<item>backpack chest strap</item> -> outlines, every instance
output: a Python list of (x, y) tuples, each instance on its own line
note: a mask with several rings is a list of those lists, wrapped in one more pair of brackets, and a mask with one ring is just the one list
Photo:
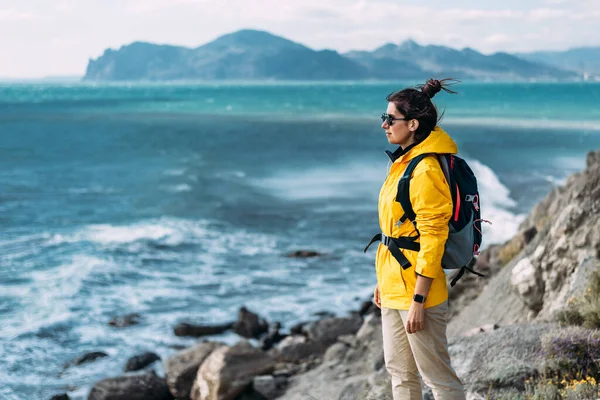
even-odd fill
[(379, 232), (378, 234), (374, 235), (364, 250), (365, 253), (372, 244), (377, 241), (381, 241), (388, 249), (394, 258), (396, 259), (403, 269), (407, 269), (412, 265), (404, 255), (400, 249), (405, 249), (413, 251), (420, 251), (420, 244), (414, 241), (418, 238), (416, 237), (405, 237), (393, 238)]

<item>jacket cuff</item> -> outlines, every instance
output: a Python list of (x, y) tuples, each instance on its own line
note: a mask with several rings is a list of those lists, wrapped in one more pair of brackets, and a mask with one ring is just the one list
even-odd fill
[(422, 276), (426, 278), (433, 279), (437, 276), (437, 271), (433, 271), (429, 268), (426, 269), (421, 266), (417, 265), (415, 269), (416, 274)]

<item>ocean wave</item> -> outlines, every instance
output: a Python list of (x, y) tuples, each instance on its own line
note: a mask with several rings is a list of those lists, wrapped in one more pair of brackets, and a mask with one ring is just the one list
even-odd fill
[(97, 186), (93, 186), (89, 187), (76, 187), (70, 188), (66, 191), (71, 194), (81, 195), (82, 194), (109, 194), (116, 193), (117, 189), (109, 187)]
[(167, 176), (180, 176), (185, 174), (186, 170), (185, 168), (178, 168), (176, 169), (169, 169), (164, 171), (163, 174)]
[(132, 243), (141, 240), (150, 240), (155, 241), (164, 240), (174, 245), (180, 243), (182, 239), (177, 231), (171, 226), (154, 223), (143, 223), (126, 226), (117, 226), (106, 224), (90, 225), (79, 231), (72, 234), (55, 234), (48, 240), (47, 245), (57, 245), (87, 241), (104, 245)]
[(38, 254), (42, 252), (44, 243), (51, 239), (52, 235), (46, 232), (45, 233), (33, 234), (27, 234), (7, 239), (0, 240), (0, 264), (5, 262), (7, 263), (19, 259), (30, 257)]
[(384, 181), (386, 174), (385, 166), (355, 162), (343, 165), (326, 166), (310, 169), (281, 171), (269, 177), (255, 180), (252, 183), (288, 200), (307, 200), (364, 197), (376, 200), (380, 182)]
[(10, 337), (27, 332), (35, 332), (44, 327), (65, 323), (75, 316), (71, 308), (76, 302), (77, 295), (84, 286), (84, 282), (94, 270), (106, 271), (116, 266), (112, 262), (88, 255), (75, 255), (69, 262), (42, 270), (33, 271), (28, 274), (30, 281), (22, 290), (13, 290), (12, 294), (19, 298), (23, 314), (16, 319), (6, 320), (3, 329), (3, 337)]
[(511, 211), (517, 206), (516, 201), (510, 197), (510, 191), (500, 180), (492, 169), (477, 160), (467, 160), (477, 179), (481, 200), (481, 217), (486, 220), (490, 220), (491, 224), (482, 223), (484, 239), (482, 244), (484, 248), (491, 244), (504, 242), (512, 237), (518, 230), (520, 224), (526, 216), (517, 214)]
[(183, 183), (181, 184), (177, 184), (173, 185), (163, 186), (162, 189), (166, 191), (175, 193), (188, 192), (192, 190), (192, 188), (189, 184)]
[(189, 244), (194, 245), (200, 245), (207, 250), (204, 254), (214, 255), (225, 254), (234, 251), (238, 254), (248, 256), (265, 253), (275, 253), (276, 237), (259, 233), (252, 233), (242, 229), (213, 228), (208, 220), (189, 220), (164, 217), (162, 218), (142, 221), (127, 225), (96, 224), (87, 226), (69, 234), (55, 234), (48, 237), (45, 244), (51, 246), (88, 242), (109, 248), (124, 248), (134, 252), (142, 252), (147, 248), (144, 244), (149, 244), (154, 247), (176, 247)]

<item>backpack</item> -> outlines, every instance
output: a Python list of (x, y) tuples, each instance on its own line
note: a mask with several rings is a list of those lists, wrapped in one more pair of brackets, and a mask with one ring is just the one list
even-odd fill
[(400, 203), (405, 214), (400, 220), (400, 224), (408, 219), (414, 224), (418, 236), (410, 237), (391, 238), (381, 234), (375, 235), (365, 250), (375, 241), (381, 240), (404, 269), (410, 267), (410, 263), (398, 248), (402, 248), (415, 251), (420, 251), (420, 244), (414, 241), (420, 236), (417, 225), (415, 214), (410, 201), (409, 193), (411, 176), (419, 162), (429, 156), (436, 156), (440, 164), (450, 188), (453, 204), (453, 212), (449, 224), (449, 233), (442, 261), (442, 267), (446, 270), (460, 270), (451, 282), (452, 288), (466, 271), (481, 277), (485, 277), (471, 268), (475, 261), (474, 255), (478, 255), (482, 240), (481, 222), (490, 222), (481, 219), (480, 201), (476, 177), (464, 159), (450, 154), (427, 153), (418, 156), (411, 160), (399, 182), (397, 195), (395, 200)]

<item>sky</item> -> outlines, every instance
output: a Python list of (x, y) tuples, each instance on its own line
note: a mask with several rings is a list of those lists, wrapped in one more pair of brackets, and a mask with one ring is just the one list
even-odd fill
[(265, 30), (316, 49), (331, 49), (343, 52), (350, 50), (372, 50), (386, 43), (399, 43), (410, 38), (421, 44), (438, 44), (460, 49), (470, 47), (487, 54), (498, 51), (517, 52), (540, 50), (557, 50), (585, 46), (600, 46), (600, 0), (505, 0), (501, 2), (474, 0), (386, 0), (226, 0), (0, 0), (0, 78), (38, 78), (50, 76), (83, 76), (90, 58), (97, 58), (108, 48), (116, 49), (135, 40), (195, 47), (206, 43), (223, 34), (242, 29), (256, 29)]

